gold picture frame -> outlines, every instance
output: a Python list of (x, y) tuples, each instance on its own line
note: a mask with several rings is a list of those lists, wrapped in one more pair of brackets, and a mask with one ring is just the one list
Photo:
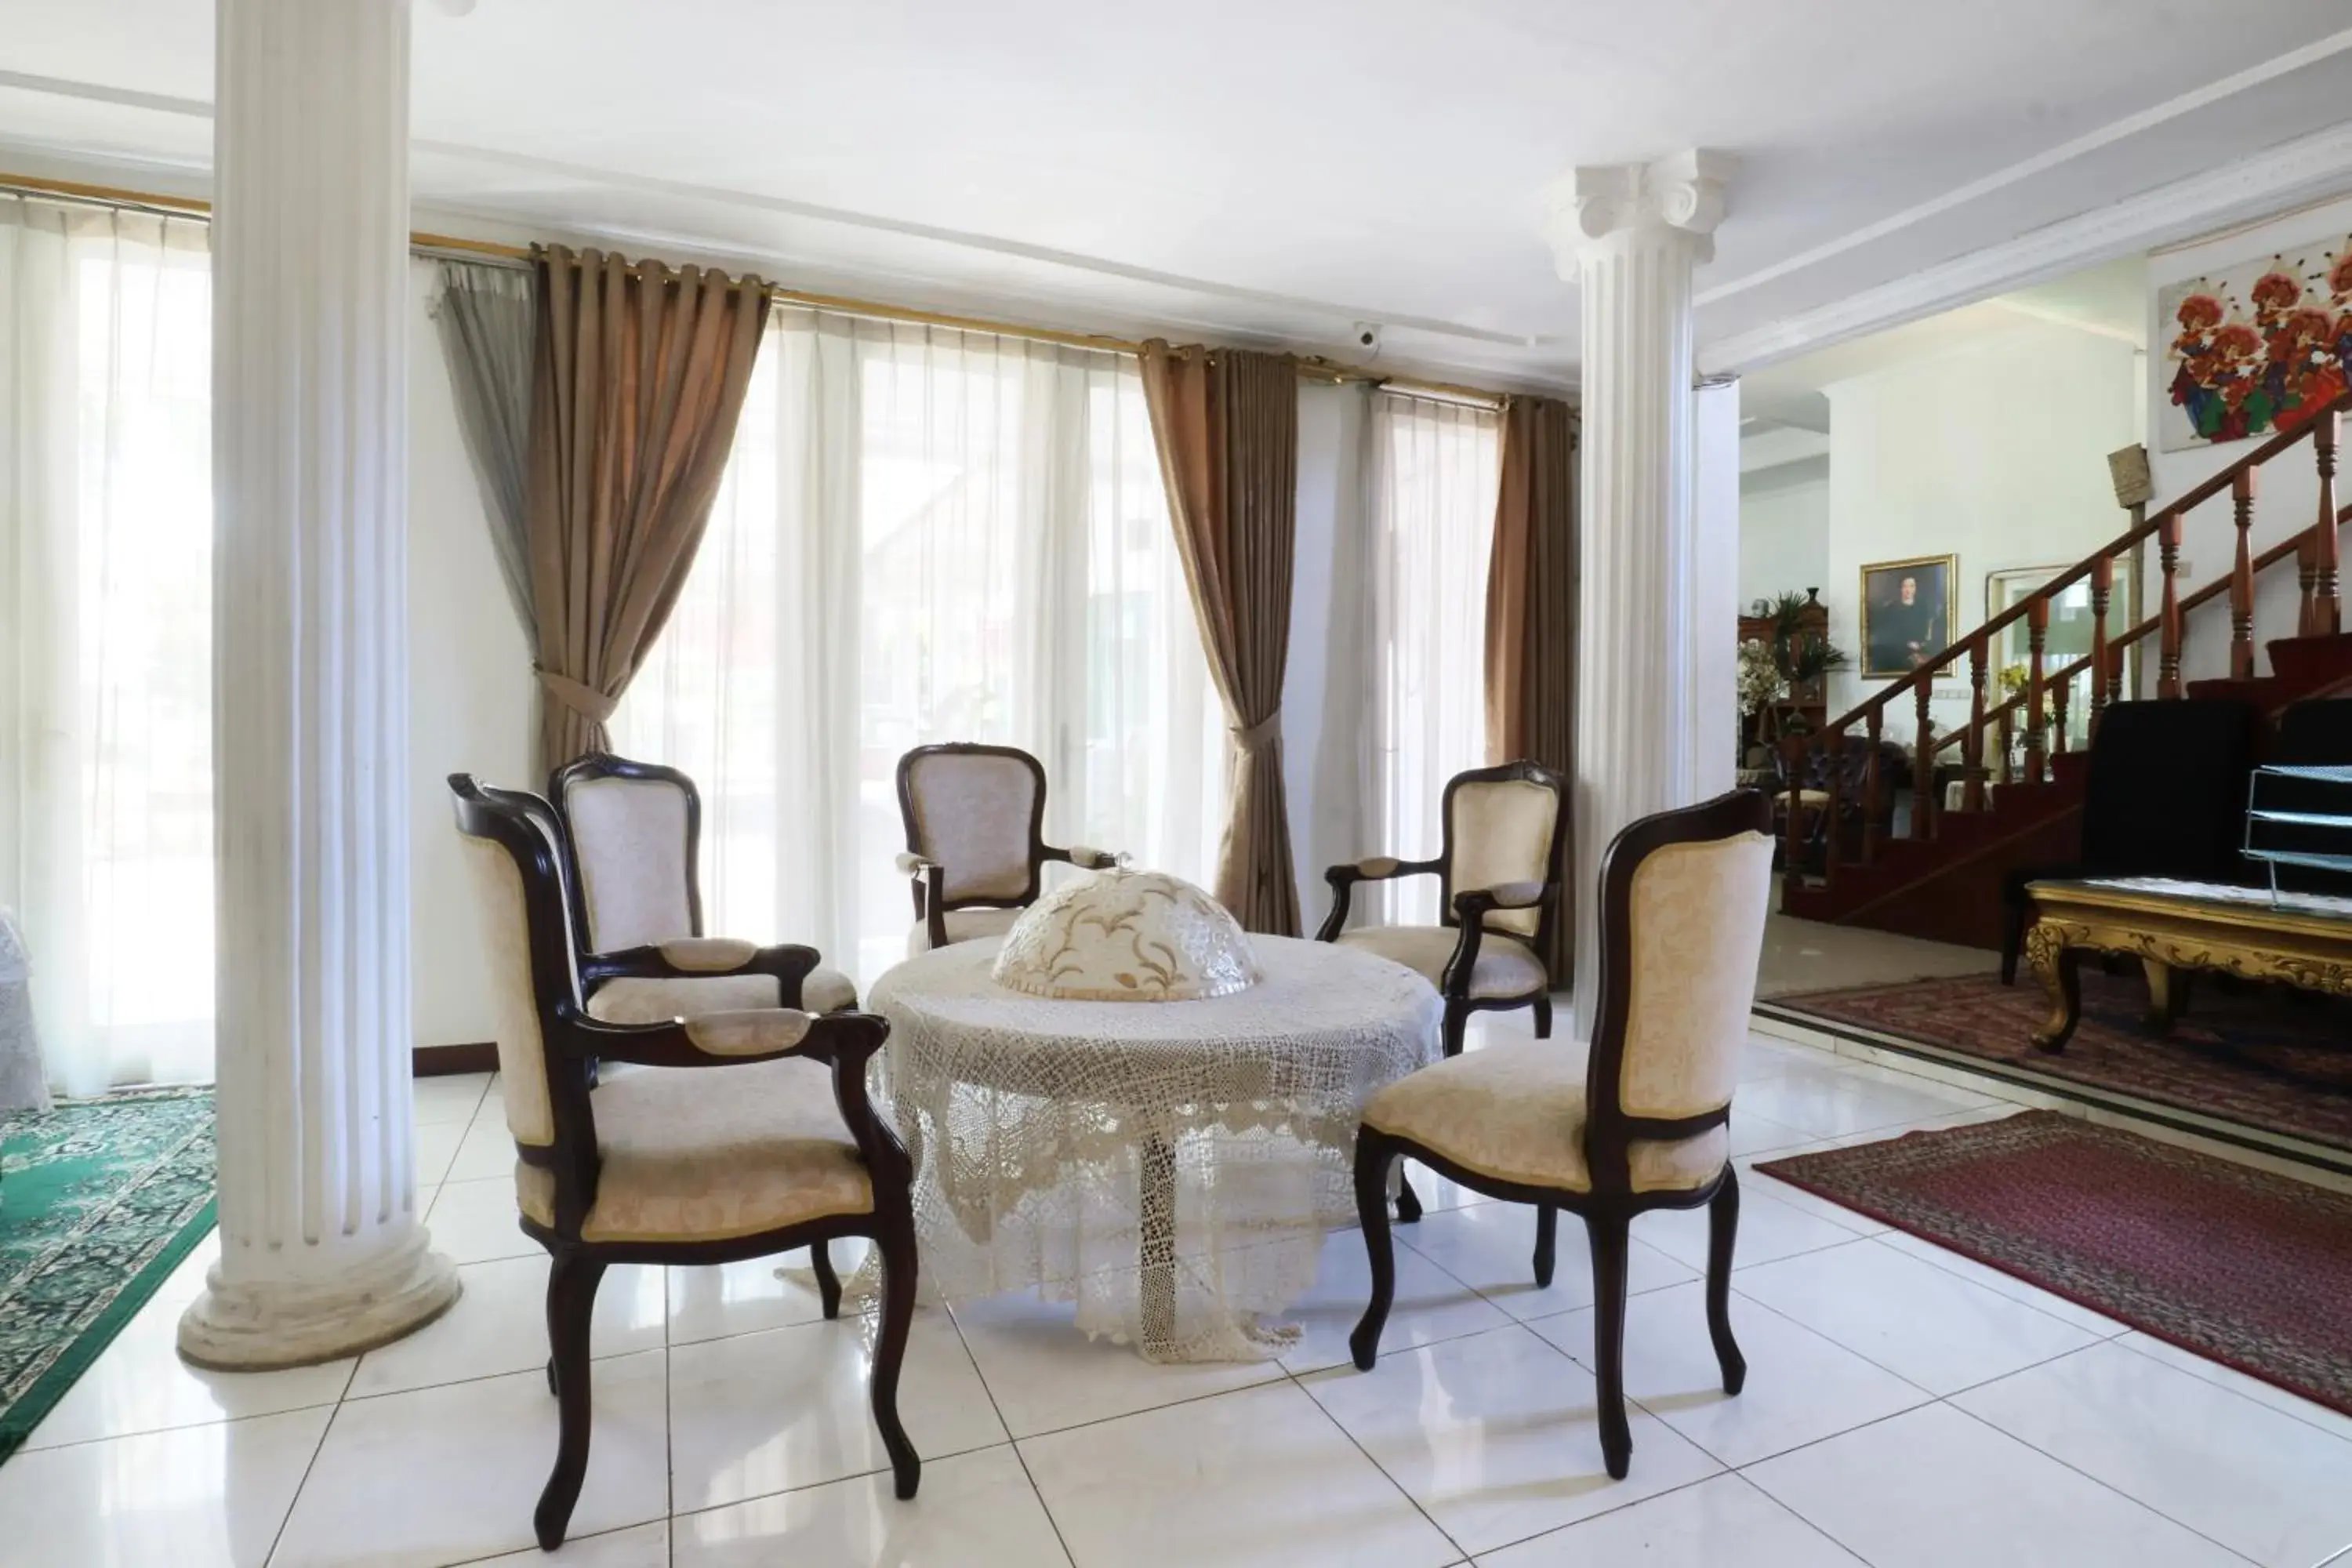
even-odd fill
[[(1858, 607), (1860, 631), (1859, 676), (1864, 679), (1892, 679), (1906, 677), (1924, 665), (1936, 662), (1954, 642), (1953, 612), (1958, 579), (1958, 554), (1953, 553), (1866, 563), (1861, 566)], [(1906, 580), (1912, 587), (1907, 598), (1903, 588)]]

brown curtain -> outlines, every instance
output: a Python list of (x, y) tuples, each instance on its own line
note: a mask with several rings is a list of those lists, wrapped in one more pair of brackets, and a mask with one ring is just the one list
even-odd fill
[(767, 313), (766, 285), (751, 276), (733, 280), (717, 272), (548, 247), (537, 253), (538, 315), (525, 504), (541, 703), (541, 764), (548, 769), (609, 744), (605, 721), (667, 617), (689, 570), (724, 470)]
[[(1565, 403), (1549, 398), (1515, 395), (1506, 403), (1502, 424), (1499, 490), (1490, 559), (1485, 646), (1486, 726), (1489, 763), (1534, 760), (1573, 780), (1574, 658), (1577, 633), (1576, 416)], [(1574, 901), (1585, 889), (1565, 885), (1545, 957), (1556, 986), (1568, 984), (1571, 963)], [(1571, 813), (1564, 815), (1559, 830), (1570, 831)], [(1572, 842), (1563, 864), (1575, 864)]]
[(1301, 928), (1283, 780), (1280, 724), (1294, 572), (1297, 411), (1297, 360), (1288, 355), (1171, 347), (1157, 339), (1142, 346), (1143, 382), (1179, 545), (1209, 663), (1226, 709), (1234, 745), (1228, 814), (1221, 845), (1214, 895), (1251, 931), (1296, 936)]

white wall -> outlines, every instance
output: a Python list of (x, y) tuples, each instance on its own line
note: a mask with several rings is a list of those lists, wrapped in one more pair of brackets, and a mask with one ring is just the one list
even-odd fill
[(440, 276), (433, 263), (413, 261), (410, 354), (410, 646), (413, 1005), (415, 1043), (428, 1045), (488, 1041), (495, 1027), (468, 872), (460, 857), (445, 777), (461, 770), (507, 786), (541, 787), (529, 774), (534, 681), (528, 646), (500, 581), (472, 467), (460, 437), (446, 363), (428, 310)]
[[(2170, 284), (2275, 254), (2338, 243), (2352, 227), (2352, 199), (2343, 200), (2148, 258), (2148, 353), (2146, 380), (2146, 418), (2156, 500), (2147, 515), (2252, 450), (2258, 441), (2230, 442), (2167, 454), (2157, 449), (2173, 369), (2162, 351), (2179, 327), (2157, 316), (2157, 295)], [(2307, 442), (2263, 466), (2251, 538), (2255, 552), (2311, 525), (2316, 515), (2317, 482)], [(2234, 557), (2234, 526), (2230, 500), (2226, 494), (2196, 509), (2184, 519), (2182, 557), (2189, 568), (2176, 579), (2182, 595), (2231, 574)], [(2292, 561), (2281, 563), (2258, 581), (2254, 626), (2258, 673), (2268, 673), (2264, 640), (2294, 635), (2300, 593)], [(2222, 600), (2192, 614), (2184, 641), (2182, 671), (2188, 679), (2228, 675), (2229, 616)], [(2161, 587), (2156, 551), (2152, 542), (2146, 552), (2143, 602), (2152, 614)], [(2141, 689), (2153, 694), (2157, 661), (2153, 637), (2141, 664)], [(2352, 497), (2338, 459), (2337, 504)]]
[[(2125, 341), (2050, 322), (2027, 321), (1960, 347), (1832, 384), (1828, 551), (1822, 599), (1830, 607), (1832, 638), (1860, 661), (1859, 583), (1864, 563), (1950, 553), (1958, 555), (1951, 631), (1955, 639), (1984, 620), (1986, 575), (2005, 569), (2070, 564), (2123, 531), (2127, 520), (2116, 504), (2105, 456), (2138, 439), (2142, 415), (2137, 348)], [(1933, 716), (1940, 731), (1966, 718), (1969, 692), (1965, 662), (1937, 683)], [(1889, 685), (1848, 671), (1832, 678), (1829, 696), (1832, 718)], [(1889, 734), (1908, 743), (1916, 734), (1907, 711)]]
[(1744, 473), (1740, 483), (1738, 587), (1739, 612), (1746, 615), (1758, 599), (1776, 597), (1780, 592), (1826, 587), (1829, 554), (1829, 459), (1819, 457)]

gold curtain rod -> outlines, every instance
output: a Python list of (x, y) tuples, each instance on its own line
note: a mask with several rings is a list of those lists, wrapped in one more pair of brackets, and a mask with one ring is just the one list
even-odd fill
[[(929, 310), (884, 302), (795, 289), (771, 283), (768, 293), (773, 301), (880, 320), (1027, 339), (1083, 349), (1139, 356), (1143, 343), (1106, 334), (1084, 333)], [(0, 173), (0, 190), (209, 220), (213, 205), (201, 198), (160, 195), (108, 186)], [(1406, 395), (1421, 395), (1500, 408), (1511, 395), (1470, 385), (1380, 375), (1313, 355), (1298, 360), (1300, 376), (1336, 384), (1356, 382)], [(413, 251), (524, 266), (533, 258), (530, 247), (414, 230), (409, 240)]]

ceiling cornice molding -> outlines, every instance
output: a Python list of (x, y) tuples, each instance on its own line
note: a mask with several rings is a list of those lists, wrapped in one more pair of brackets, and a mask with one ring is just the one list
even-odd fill
[(1859, 292), (1843, 300), (1699, 346), (1700, 363), (1709, 371), (1745, 371), (2056, 278), (2082, 268), (2174, 243), (2294, 206), (2352, 192), (2352, 121), (2214, 170), (2192, 175)]

